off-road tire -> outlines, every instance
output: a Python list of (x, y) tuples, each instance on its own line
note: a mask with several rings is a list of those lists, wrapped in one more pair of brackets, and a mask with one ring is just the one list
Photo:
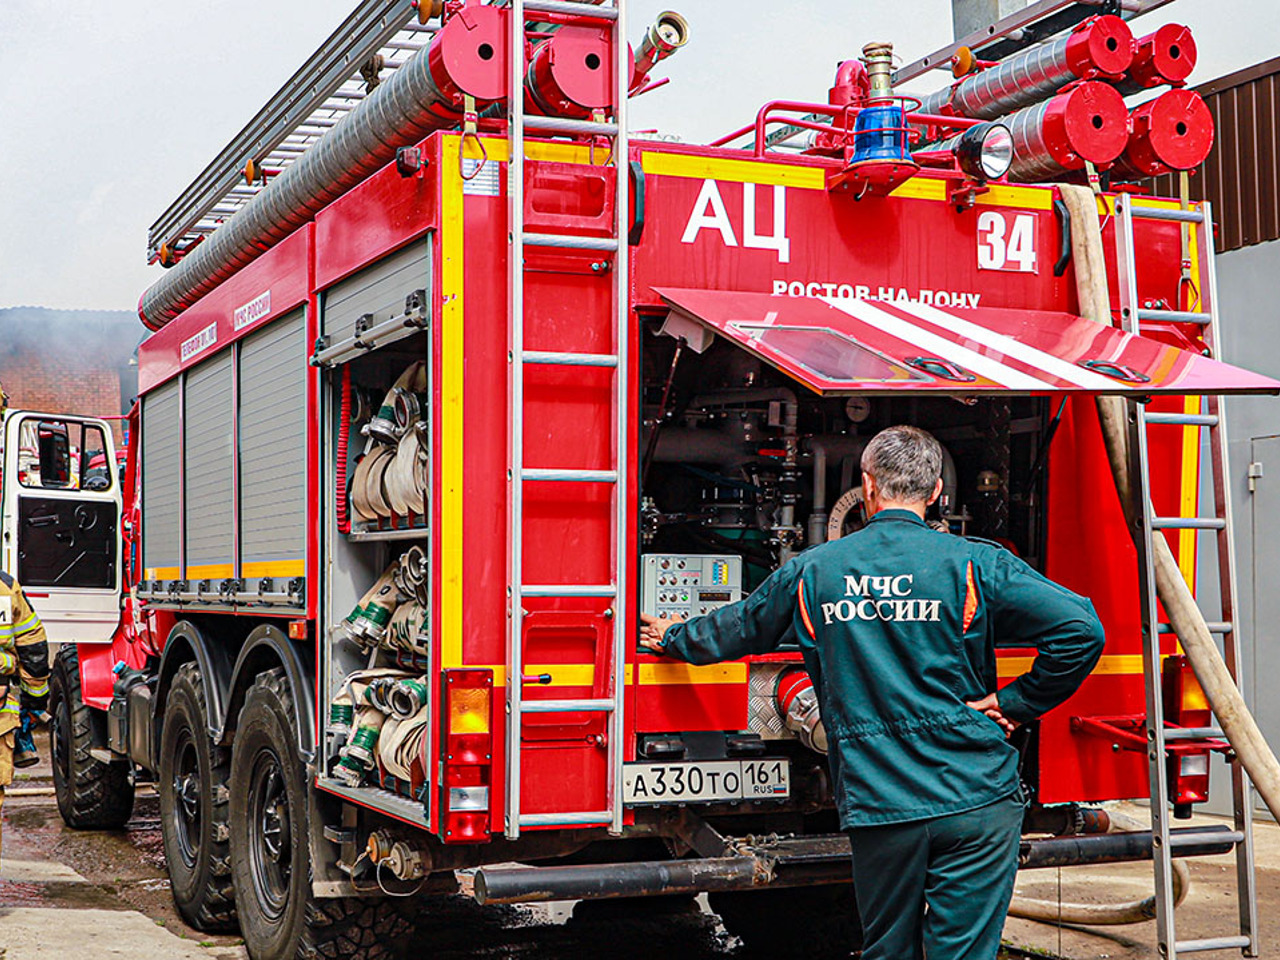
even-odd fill
[(201, 931), (220, 932), (236, 929), (229, 849), (229, 787), (230, 750), (211, 743), (207, 731), (207, 710), (203, 677), (195, 663), (183, 664), (175, 675), (166, 704), (160, 749), (158, 791), (164, 852), (175, 906), (186, 923)]
[(387, 960), (395, 955), (396, 941), (411, 930), (398, 902), (381, 899), (314, 899), (311, 890), (312, 874), (308, 841), (311, 806), (305, 768), (299, 756), (292, 694), (282, 669), (259, 673), (246, 697), (238, 718), (231, 755), (231, 865), (238, 917), (249, 955), (254, 960)]
[(133, 811), (134, 793), (131, 765), (127, 761), (103, 762), (92, 757), (90, 751), (93, 746), (91, 709), (82, 700), (77, 650), (74, 644), (65, 644), (59, 650), (51, 673), (49, 710), (52, 720), (50, 731), (54, 788), (60, 815), (69, 827), (79, 830), (119, 829), (128, 821)]
[(711, 893), (708, 898), (711, 909), (719, 915), (727, 932), (741, 939), (748, 957), (805, 958), (809, 960), (845, 960), (861, 946), (861, 930), (851, 885), (805, 887), (735, 893)]

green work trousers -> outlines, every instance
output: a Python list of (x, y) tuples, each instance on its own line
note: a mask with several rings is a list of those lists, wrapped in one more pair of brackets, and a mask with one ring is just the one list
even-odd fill
[(1024, 807), (1019, 795), (971, 811), (899, 824), (853, 828), (848, 831), (852, 843), (854, 889), (863, 930), (863, 960), (995, 960), (1015, 878)]

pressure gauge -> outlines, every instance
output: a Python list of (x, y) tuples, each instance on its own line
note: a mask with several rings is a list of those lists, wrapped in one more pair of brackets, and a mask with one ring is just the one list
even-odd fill
[(871, 404), (868, 398), (860, 396), (854, 396), (846, 399), (845, 410), (847, 418), (853, 423), (861, 423), (867, 420), (871, 413)]

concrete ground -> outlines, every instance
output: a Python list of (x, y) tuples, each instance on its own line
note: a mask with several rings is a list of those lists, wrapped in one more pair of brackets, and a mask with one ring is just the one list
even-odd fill
[[(247, 960), (237, 937), (206, 935), (186, 927), (174, 912), (165, 875), (156, 796), (142, 787), (132, 820), (122, 832), (81, 833), (65, 829), (56, 810), (47, 763), (21, 772), (3, 809), (3, 859), (0, 863), (0, 960), (95, 960), (114, 957), (156, 960)], [(490, 957), (566, 960), (597, 957), (731, 958), (746, 960), (745, 950), (708, 914), (627, 917), (560, 904), (536, 908), (483, 908), (457, 900), (433, 904), (418, 924), (413, 942), (431, 944), (433, 960)], [(1010, 957), (1043, 956), (1085, 960), (1145, 960), (1156, 957), (1153, 923), (1114, 928), (1062, 928), (1011, 918), (1004, 930)], [(1150, 864), (1031, 871), (1020, 876), (1018, 894), (1055, 901), (1104, 902), (1142, 898), (1151, 892)], [(1178, 915), (1180, 938), (1235, 934), (1234, 863), (1230, 856), (1190, 861), (1193, 886)], [(1262, 957), (1280, 957), (1280, 827), (1264, 822), (1256, 830)], [(1237, 950), (1200, 954), (1209, 957), (1239, 956)], [(1142, 818), (1142, 808), (1127, 807), (1129, 815)]]
[[(1153, 922), (1120, 927), (1057, 927), (1011, 917), (1005, 927), (1005, 940), (1013, 945), (1073, 960), (1144, 960), (1158, 958)], [(1150, 862), (1022, 872), (1015, 891), (1018, 895), (1056, 902), (1101, 903), (1140, 899), (1151, 894), (1153, 882)], [(1193, 886), (1176, 914), (1176, 932), (1179, 940), (1238, 935), (1234, 853), (1225, 856), (1187, 859)], [(1280, 958), (1280, 826), (1266, 820), (1254, 823), (1261, 957)], [(1147, 811), (1138, 805), (1124, 804), (1118, 807), (1131, 817), (1149, 823)], [(1175, 827), (1228, 822), (1218, 818), (1199, 815), (1190, 821), (1174, 823)], [(1210, 958), (1240, 957), (1238, 949), (1194, 954)]]

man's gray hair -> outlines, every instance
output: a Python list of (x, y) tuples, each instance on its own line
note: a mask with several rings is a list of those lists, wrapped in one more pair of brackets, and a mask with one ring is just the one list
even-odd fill
[(933, 493), (942, 471), (943, 456), (940, 444), (930, 433), (910, 425), (898, 425), (881, 430), (866, 446), (861, 457), (861, 470), (875, 479), (882, 499), (904, 503), (927, 502)]

